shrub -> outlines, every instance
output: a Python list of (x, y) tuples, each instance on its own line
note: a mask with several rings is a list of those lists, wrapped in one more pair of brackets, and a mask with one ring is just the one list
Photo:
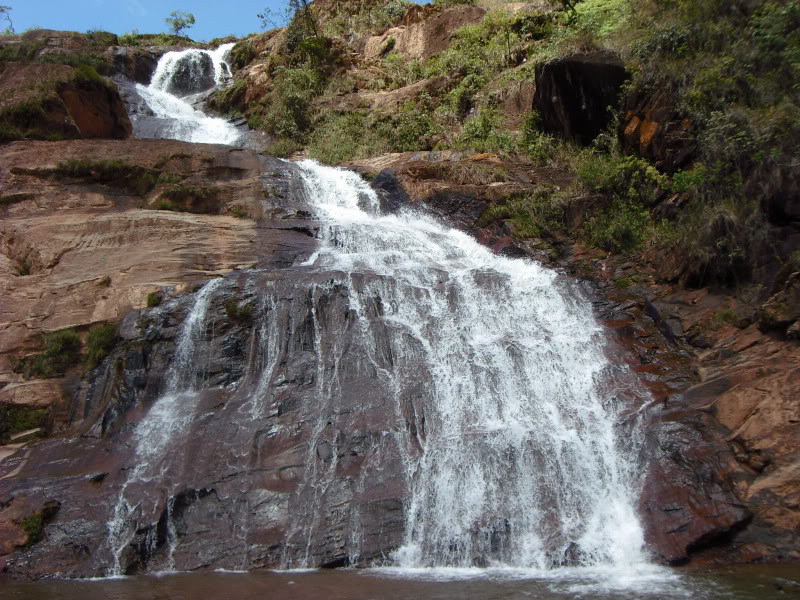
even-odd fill
[(366, 116), (358, 113), (345, 113), (330, 117), (321, 124), (314, 133), (308, 148), (308, 152), (311, 157), (326, 164), (336, 164), (349, 160), (371, 156), (388, 151), (391, 143), (383, 136), (381, 129), (369, 124)]
[(23, 531), (26, 533), (28, 539), (27, 544), (30, 546), (40, 541), (44, 530), (44, 517), (42, 512), (37, 512), (24, 518), (21, 523)]
[(149, 308), (153, 308), (158, 306), (162, 303), (163, 299), (163, 294), (159, 291), (155, 291), (149, 293), (146, 298), (146, 306)]
[(82, 179), (122, 188), (141, 196), (147, 195), (157, 184), (159, 176), (158, 172), (119, 160), (71, 159), (59, 163), (51, 169), (18, 170), (23, 173), (42, 177)]
[(93, 329), (89, 333), (87, 339), (87, 352), (86, 359), (88, 368), (92, 369), (99, 365), (105, 357), (109, 355), (116, 341), (116, 327), (110, 323)]
[(501, 114), (494, 109), (484, 108), (475, 116), (465, 122), (461, 135), (455, 140), (454, 147), (464, 149), (470, 149), (480, 152), (516, 152), (519, 148), (518, 139), (501, 125)]
[(238, 205), (233, 205), (228, 208), (229, 214), (235, 218), (244, 219), (250, 216), (247, 210), (245, 210), (242, 206)]
[(225, 303), (225, 310), (228, 318), (233, 321), (240, 323), (244, 323), (249, 322), (252, 318), (254, 310), (251, 304), (242, 304), (235, 300), (231, 299)]
[(6, 445), (10, 440), (11, 436), (20, 433), (31, 430), (45, 428), (49, 414), (47, 409), (31, 409), (27, 407), (10, 405), (0, 405), (0, 445)]
[(583, 236), (592, 246), (619, 253), (631, 252), (639, 248), (649, 237), (651, 233), (652, 222), (648, 211), (634, 200), (626, 199), (616, 199), (611, 206), (593, 217), (583, 226)]
[(302, 150), (303, 146), (298, 142), (289, 138), (278, 138), (266, 147), (264, 151), (265, 155), (281, 158), (288, 158), (295, 153)]
[(506, 220), (513, 225), (515, 237), (525, 238), (548, 237), (553, 237), (558, 233), (563, 231), (565, 226), (565, 206), (562, 199), (550, 190), (538, 190), (532, 193), (514, 195), (506, 199), (501, 203), (493, 204), (486, 209), (476, 223), (477, 227), (484, 227), (498, 220)]
[(252, 42), (248, 40), (242, 40), (235, 45), (231, 50), (230, 57), (231, 64), (236, 70), (240, 70), (248, 65), (258, 56), (258, 52)]
[(26, 379), (37, 378), (53, 378), (63, 376), (68, 369), (78, 363), (80, 359), (81, 341), (76, 331), (71, 329), (45, 334), (45, 352), (28, 356), (18, 361), (15, 367), (15, 372), (22, 373)]

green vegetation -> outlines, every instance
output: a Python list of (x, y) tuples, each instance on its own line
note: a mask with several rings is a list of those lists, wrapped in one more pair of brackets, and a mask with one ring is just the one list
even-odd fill
[(158, 209), (201, 214), (218, 214), (220, 209), (217, 201), (218, 190), (214, 188), (183, 185), (171, 185), (160, 191)]
[(241, 324), (249, 322), (252, 318), (254, 310), (252, 305), (248, 304), (244, 304), (232, 299), (227, 301), (224, 305), (227, 317), (231, 320)]
[(114, 346), (116, 341), (116, 327), (112, 324), (108, 324), (92, 329), (87, 336), (86, 361), (88, 369), (96, 368), (110, 353)]
[(158, 306), (162, 303), (163, 299), (163, 294), (158, 291), (154, 291), (156, 292), (151, 292), (147, 295), (146, 300), (146, 306), (149, 308), (153, 308)]
[(77, 332), (71, 328), (46, 334), (44, 342), (45, 348), (44, 352), (27, 356), (16, 361), (14, 372), (22, 374), (26, 379), (39, 378), (49, 378), (62, 377), (70, 367), (75, 366), (80, 361), (81, 341)]
[(242, 40), (235, 45), (231, 50), (230, 57), (230, 62), (234, 69), (239, 70), (247, 66), (258, 56), (258, 52), (252, 42), (248, 40)]
[(21, 523), (23, 530), (26, 534), (28, 539), (27, 543), (29, 546), (34, 544), (41, 540), (44, 529), (44, 516), (42, 512), (37, 512), (24, 518)]
[(18, 173), (27, 174), (41, 177), (59, 179), (77, 179), (94, 182), (121, 188), (141, 196), (145, 196), (159, 184), (161, 174), (157, 171), (128, 163), (122, 160), (88, 159), (71, 159), (58, 163), (55, 168), (45, 169), (16, 169)]
[(504, 220), (510, 223), (513, 227), (514, 236), (522, 238), (536, 238), (541, 237), (554, 238), (565, 230), (565, 201), (551, 190), (543, 189), (531, 193), (514, 195), (508, 198), (501, 203), (493, 204), (487, 208), (476, 223), (480, 227), (485, 227), (499, 220)]
[(180, 11), (174, 11), (164, 20), (170, 28), (172, 35), (176, 36), (180, 36), (184, 30), (191, 28), (196, 24), (196, 17), (191, 13)]
[(152, 45), (153, 46), (191, 46), (196, 47), (201, 45), (186, 36), (167, 34), (141, 34), (138, 30), (134, 30), (119, 37), (119, 45), (126, 46), (135, 47)]
[(27, 407), (10, 405), (0, 405), (0, 445), (8, 444), (12, 436), (27, 431), (38, 429), (45, 429), (49, 414), (47, 409), (32, 409)]
[(246, 209), (241, 206), (239, 204), (228, 207), (228, 213), (232, 216), (236, 218), (243, 219), (251, 217)]

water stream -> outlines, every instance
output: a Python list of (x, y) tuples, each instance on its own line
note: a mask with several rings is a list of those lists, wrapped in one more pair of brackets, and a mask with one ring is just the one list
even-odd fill
[[(403, 540), (393, 553), (373, 563), (386, 578), (462, 574), (472, 577), (548, 577), (577, 586), (601, 580), (618, 589), (672, 586), (663, 597), (684, 593), (670, 572), (649, 565), (636, 507), (639, 481), (635, 458), (640, 440), (634, 423), (622, 424), (618, 386), (631, 387), (630, 375), (607, 361), (603, 332), (594, 319), (589, 301), (564, 277), (532, 261), (499, 257), (470, 237), (411, 209), (384, 215), (375, 191), (355, 173), (306, 161), (299, 164), (307, 201), (321, 225), (319, 250), (299, 268), (305, 273), (331, 273), (348, 300), (348, 339), (365, 351), (354, 369), (366, 373), (379, 393), (358, 399), (365, 405), (380, 403), (390, 416), (380, 439), (370, 446), (363, 471), (346, 494), (362, 494), (379, 479), (388, 461), (400, 461), (405, 490)], [(123, 574), (122, 555), (142, 525), (139, 515), (159, 513), (147, 504), (166, 504), (168, 551), (165, 568), (172, 571), (181, 542), (171, 521), (174, 499), (182, 476), (181, 447), (202, 415), (195, 405), (203, 335), (214, 319), (209, 305), (226, 284), (217, 279), (202, 287), (182, 325), (164, 393), (135, 428), (135, 461), (108, 522), (109, 576)], [(345, 362), (354, 359), (352, 345), (327, 330), (321, 298), (334, 283), (309, 287), (313, 339), (306, 342), (315, 354), (313, 407), (308, 409), (310, 434), (292, 509), (250, 501), (247, 488), (238, 490), (248, 510), (288, 510), (290, 514), (281, 566), (292, 569), (314, 567), (325, 507), (343, 500), (337, 477), (346, 448), (332, 429), (349, 409), (340, 402), (348, 384)], [(276, 400), (282, 353), (291, 344), (278, 333), (292, 310), (288, 299), (266, 288), (261, 290), (261, 320), (253, 326), (252, 348), (259, 355), (248, 363), (239, 397), (236, 434), (217, 446), (231, 472), (247, 470), (249, 449), (256, 447)], [(210, 59), (215, 83), (223, 84), (225, 45), (214, 53), (192, 50), (163, 57), (150, 85), (138, 91), (165, 126), (160, 136), (195, 142), (234, 143), (239, 133), (225, 121), (198, 113), (180, 94), (181, 69), (207, 76)], [(358, 564), (365, 547), (362, 515), (354, 502), (347, 517), (349, 564)], [(232, 514), (241, 555), (236, 568), (246, 569), (251, 565), (246, 544), (252, 512)], [(540, 597), (563, 598), (560, 591)]]
[(207, 115), (193, 106), (192, 102), (197, 95), (219, 86), (225, 85), (230, 79), (230, 67), (227, 62), (227, 57), (234, 43), (222, 45), (214, 51), (193, 49), (166, 53), (160, 60), (149, 85), (136, 84), (135, 90), (148, 109), (141, 113), (132, 115), (135, 135), (140, 138), (155, 138), (174, 139), (189, 142), (234, 145), (239, 139), (242, 132), (225, 119)]

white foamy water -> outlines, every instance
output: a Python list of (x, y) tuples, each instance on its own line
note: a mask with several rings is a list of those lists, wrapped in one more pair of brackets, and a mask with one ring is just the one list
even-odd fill
[[(206, 324), (206, 318), (213, 293), (223, 280), (215, 279), (205, 284), (195, 297), (193, 305), (181, 327), (175, 353), (166, 377), (166, 390), (137, 425), (134, 437), (135, 445), (134, 466), (121, 489), (118, 500), (107, 526), (108, 532), (108, 544), (113, 558), (107, 576), (122, 576), (121, 556), (136, 534), (135, 520), (130, 517), (147, 500), (156, 503), (171, 485), (165, 476), (172, 460), (169, 452), (173, 444), (180, 444), (183, 440), (182, 434), (192, 422), (194, 411), (196, 364), (203, 347), (201, 341)], [(177, 539), (172, 521), (173, 496), (168, 493), (168, 529), (169, 545), (168, 570), (174, 570), (173, 557)], [(128, 498), (128, 488), (138, 485), (139, 491), (134, 500)], [(157, 496), (147, 499), (148, 492)], [(156, 485), (148, 486), (153, 481)]]
[[(157, 137), (197, 143), (233, 144), (240, 138), (240, 132), (225, 119), (209, 116), (196, 109), (185, 99), (174, 94), (177, 79), (189, 86), (201, 79), (206, 72), (210, 62), (213, 67), (213, 81), (217, 87), (224, 85), (230, 79), (230, 67), (225, 60), (234, 43), (222, 45), (214, 51), (192, 49), (190, 50), (169, 52), (162, 56), (148, 86), (137, 84), (135, 89), (152, 111), (159, 122)], [(146, 133), (140, 137), (152, 137)]]
[[(405, 544), (393, 555), (393, 564), (407, 569), (487, 566), (548, 571), (569, 566), (612, 568), (617, 573), (647, 566), (641, 525), (635, 509), (637, 490), (631, 440), (620, 439), (618, 403), (606, 390), (611, 368), (603, 352), (603, 337), (587, 301), (558, 278), (556, 273), (536, 263), (497, 256), (467, 235), (411, 211), (382, 216), (375, 192), (354, 173), (306, 162), (301, 163), (309, 202), (324, 221), (322, 247), (307, 263), (325, 270), (380, 274), (364, 288), (351, 285), (349, 292), (356, 314), (366, 314), (368, 303), (380, 297), (385, 313), (383, 317), (394, 329), (392, 351), (396, 365), (422, 359), (432, 376), (422, 384), (424, 426), (404, 444), (411, 496), (406, 509)], [(415, 373), (386, 374), (413, 379)]]

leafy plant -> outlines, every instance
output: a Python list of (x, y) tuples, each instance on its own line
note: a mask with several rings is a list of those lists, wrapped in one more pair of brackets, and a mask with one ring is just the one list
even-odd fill
[(251, 304), (243, 304), (233, 299), (231, 299), (224, 304), (227, 316), (231, 320), (240, 323), (244, 323), (249, 322), (252, 318), (254, 310)]
[(191, 13), (180, 11), (174, 11), (164, 20), (168, 24), (173, 35), (181, 35), (183, 31), (192, 27), (196, 24), (195, 16)]
[(21, 373), (26, 379), (37, 378), (51, 378), (63, 376), (68, 369), (78, 363), (80, 358), (81, 342), (80, 337), (73, 328), (45, 334), (45, 352), (28, 356), (18, 360), (15, 366), (15, 372)]
[(113, 324), (108, 324), (92, 329), (87, 336), (87, 347), (86, 360), (88, 369), (92, 369), (99, 365), (105, 357), (107, 357), (113, 348), (116, 341), (116, 328)]

